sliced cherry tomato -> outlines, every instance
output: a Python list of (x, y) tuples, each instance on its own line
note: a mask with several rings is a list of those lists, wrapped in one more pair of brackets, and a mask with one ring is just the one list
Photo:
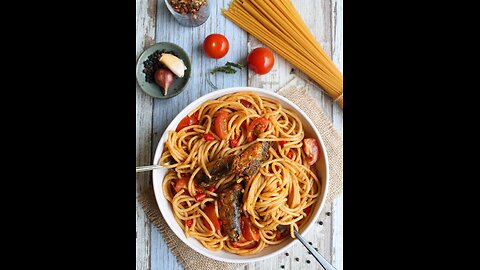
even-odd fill
[(270, 121), (267, 119), (263, 117), (259, 117), (261, 118), (256, 118), (248, 127), (246, 133), (247, 131), (247, 141), (250, 142), (254, 140), (258, 135), (266, 130)]
[(306, 160), (309, 165), (312, 165), (318, 160), (319, 156), (319, 152), (320, 152), (318, 143), (316, 139), (311, 138), (308, 138), (304, 139), (304, 149), (306, 156)]
[(255, 241), (251, 241), (250, 243), (243, 246), (240, 246), (239, 243), (244, 243), (242, 242), (236, 242), (232, 244), (234, 246), (232, 247), (243, 249), (252, 249), (257, 247), (259, 243)]
[(260, 239), (260, 235), (258, 230), (250, 221), (246, 216), (242, 216), (241, 219), (241, 227), (242, 235), (244, 236), (246, 240), (251, 241), (257, 241)]
[(197, 118), (193, 117), (186, 116), (186, 117), (181, 120), (176, 129), (176, 132), (178, 132), (182, 129), (188, 126), (195, 125), (197, 125), (199, 122)]
[(203, 48), (205, 52), (209, 57), (217, 59), (224, 57), (228, 52), (229, 48), (229, 44), (228, 39), (224, 36), (220, 34), (211, 34), (205, 38), (203, 45)]
[(213, 192), (215, 191), (215, 185), (214, 187), (213, 185), (209, 187), (208, 190), (208, 191)]
[(198, 109), (192, 116), (193, 117), (196, 119), (198, 119), (199, 113)]
[[(213, 224), (216, 232), (217, 231), (220, 230), (221, 226), (220, 221), (216, 215), (215, 206), (213, 203), (208, 203), (205, 208), (204, 211), (205, 213)], [(204, 224), (207, 228), (212, 229), (207, 221), (207, 220), (202, 217), (202, 220)]]
[(202, 193), (205, 191), (203, 189), (195, 184), (194, 187), (197, 193)]
[(294, 154), (291, 150), (287, 153), (287, 157), (290, 159), (294, 158), (293, 157), (293, 153)]
[(272, 52), (267, 48), (256, 48), (248, 55), (247, 60), (248, 67), (256, 73), (260, 75), (262, 75), (268, 73), (273, 68), (274, 62), (274, 57)]
[(304, 211), (308, 217), (309, 213), (310, 215), (311, 210), (311, 206), (310, 206), (306, 208), (305, 207)]
[(175, 188), (176, 193), (180, 192), (183, 189), (188, 190), (188, 186), (189, 178), (185, 177), (183, 177), (179, 179), (175, 182), (174, 190)]
[(227, 128), (227, 122), (228, 114), (224, 111), (220, 111), (222, 112), (219, 112), (215, 120), (214, 125), (214, 130), (218, 137), (223, 140), (227, 138), (228, 133)]
[(185, 226), (191, 227), (193, 224), (193, 219), (189, 219), (185, 221)]
[[(236, 248), (245, 249), (250, 249), (254, 248), (258, 246), (259, 242), (255, 241), (250, 241), (246, 240), (243, 236), (240, 236), (239, 241), (234, 243), (232, 243), (232, 246)], [(240, 246), (240, 244), (243, 244), (249, 242), (251, 242), (243, 246)]]
[(282, 140), (283, 141), (278, 141), (278, 143), (282, 148), (284, 146), (286, 142)]
[(194, 196), (195, 198), (195, 200), (199, 201), (203, 200), (206, 196), (206, 194), (204, 193), (198, 193)]
[(231, 147), (236, 147), (238, 144), (239, 139), (238, 135), (236, 136), (230, 140), (230, 143)]
[(208, 133), (207, 132), (204, 136), (204, 139), (207, 141), (212, 141), (214, 140), (214, 136), (212, 134)]
[(241, 98), (240, 102), (242, 105), (248, 108), (250, 108), (251, 104), (249, 101), (242, 99)]

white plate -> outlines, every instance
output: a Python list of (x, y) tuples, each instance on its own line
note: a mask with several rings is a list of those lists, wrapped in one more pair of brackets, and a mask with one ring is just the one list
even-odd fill
[[(188, 114), (204, 102), (208, 100), (212, 100), (231, 93), (245, 91), (255, 92), (260, 96), (268, 97), (281, 103), (284, 107), (296, 112), (302, 122), (305, 133), (305, 137), (311, 137), (315, 138), (319, 141), (321, 149), (321, 154), (315, 165), (320, 177), (322, 185), (320, 199), (312, 208), (313, 217), (308, 220), (307, 225), (300, 231), (303, 237), (314, 225), (324, 205), (328, 187), (328, 162), (325, 150), (325, 145), (318, 131), (313, 123), (301, 109), (292, 102), (281, 96), (273, 92), (262, 89), (249, 87), (233, 87), (212, 92), (194, 101), (180, 112), (172, 121), (163, 134), (160, 140), (155, 153), (153, 164), (158, 164), (160, 158), (163, 151), (165, 141), (168, 139), (168, 130), (175, 130), (180, 121)], [(174, 214), (171, 205), (164, 196), (162, 189), (163, 178), (169, 170), (163, 168), (154, 170), (152, 174), (154, 191), (158, 205), (165, 220), (174, 233), (187, 245), (194, 250), (210, 258), (220, 261), (231, 263), (247, 263), (267, 259), (283, 252), (293, 244), (295, 240), (290, 238), (277, 245), (267, 247), (258, 254), (252, 255), (242, 256), (223, 251), (211, 251), (204, 247), (199, 241), (192, 237), (186, 238), (185, 234), (174, 218)]]

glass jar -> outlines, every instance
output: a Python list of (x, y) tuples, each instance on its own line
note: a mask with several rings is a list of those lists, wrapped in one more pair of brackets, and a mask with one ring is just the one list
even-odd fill
[(210, 7), (207, 0), (165, 0), (166, 5), (169, 10), (172, 14), (177, 22), (184, 26), (194, 27), (199, 26), (206, 22), (210, 15)]

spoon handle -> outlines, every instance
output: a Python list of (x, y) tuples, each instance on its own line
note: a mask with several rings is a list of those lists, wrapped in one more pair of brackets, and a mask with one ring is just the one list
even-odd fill
[(322, 266), (325, 270), (336, 270), (333, 266), (316, 251), (312, 246), (308, 244), (306, 240), (295, 230), (294, 233), (297, 239), (306, 247), (308, 251), (310, 251), (315, 258)]
[(156, 165), (147, 165), (149, 166), (144, 166), (136, 167), (136, 172), (140, 172), (153, 170), (156, 169), (163, 168), (162, 166)]

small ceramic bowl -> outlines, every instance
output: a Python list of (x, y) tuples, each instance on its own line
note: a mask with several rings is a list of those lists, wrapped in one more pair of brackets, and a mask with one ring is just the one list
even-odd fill
[[(175, 44), (167, 42), (161, 42), (153, 45), (146, 49), (140, 56), (137, 61), (136, 68), (136, 76), (137, 82), (142, 90), (147, 94), (155, 98), (164, 99), (170, 98), (175, 96), (182, 92), (188, 82), (190, 78), (191, 72), (191, 63), (188, 55), (182, 48)], [(160, 86), (155, 83), (150, 83), (146, 81), (146, 76), (143, 72), (144, 68), (144, 61), (146, 61), (150, 55), (157, 51), (157, 50), (162, 51), (163, 50), (167, 51), (171, 51), (178, 57), (183, 60), (184, 63), (187, 68), (182, 78), (174, 76), (174, 81), (168, 89), (167, 95), (163, 95), (163, 90)]]

